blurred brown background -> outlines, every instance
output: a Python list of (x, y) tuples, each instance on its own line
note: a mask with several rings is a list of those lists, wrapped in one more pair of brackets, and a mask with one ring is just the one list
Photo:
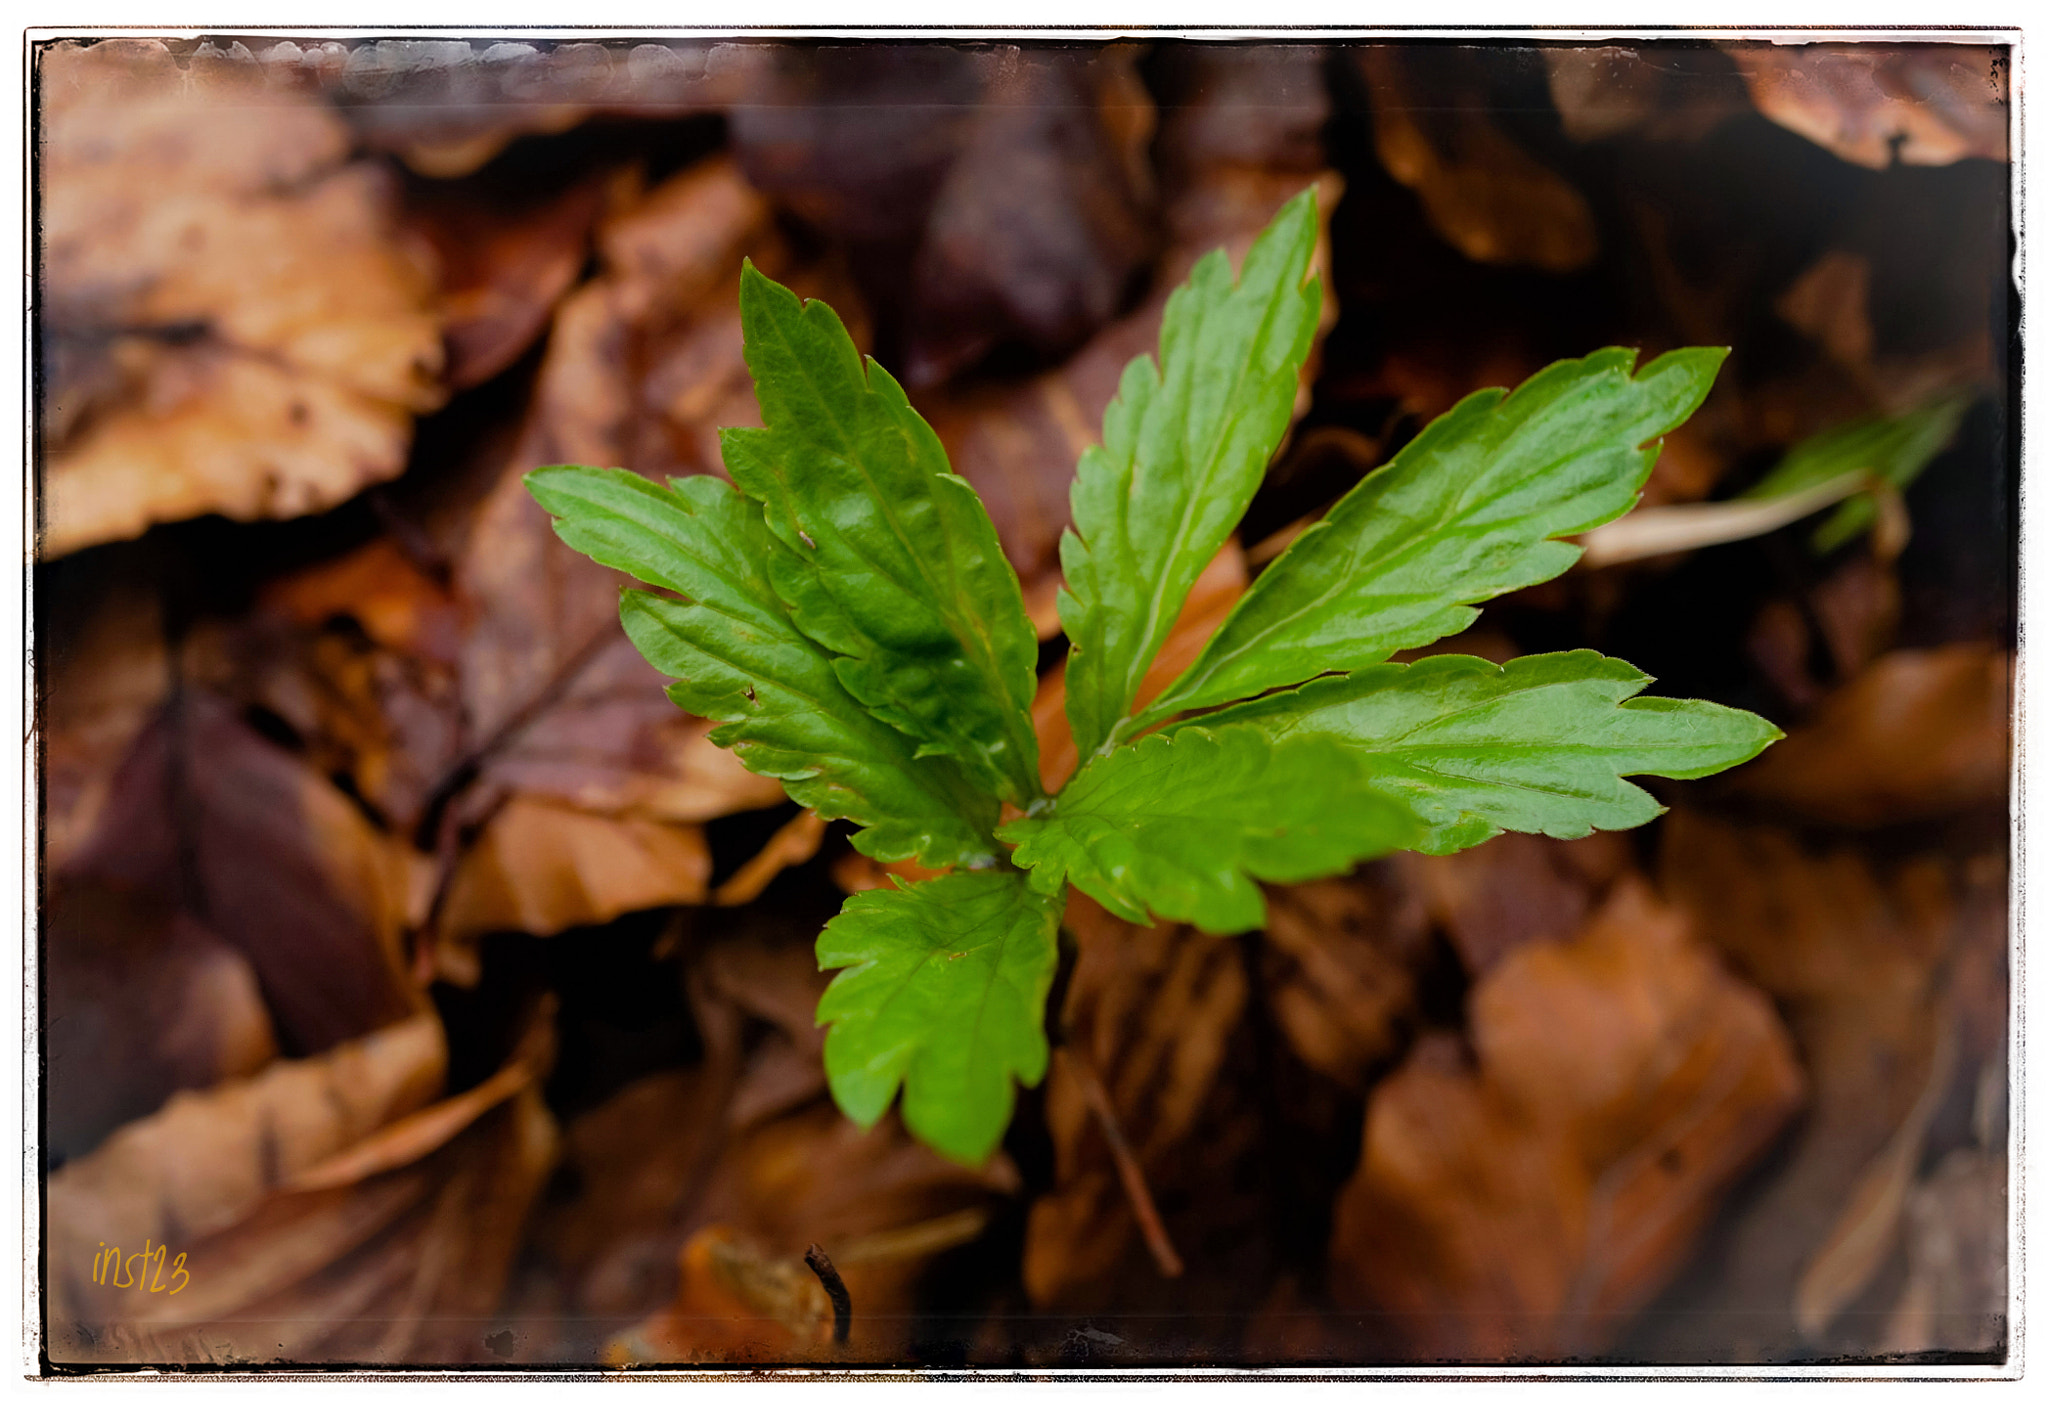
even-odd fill
[[(61, 1363), (897, 1362), (931, 1364), (2000, 1361), (2005, 1353), (2008, 679), (2014, 624), (2013, 309), (2005, 51), (1940, 45), (1454, 45), (320, 41), (58, 43), (36, 50), (40, 555), (34, 569), (43, 817), (40, 976), (47, 1354)], [(1755, 708), (1791, 734), (1757, 763), (1710, 783), (1654, 786), (1673, 811), (1644, 830), (1568, 843), (1519, 836), (1270, 894), (1270, 927), (1237, 940), (1130, 928), (1077, 899), (1052, 1022), (1064, 1050), (987, 1168), (949, 1165), (887, 1121), (862, 1136), (824, 1095), (810, 943), (843, 894), (884, 877), (674, 711), (615, 624), (616, 577), (561, 547), (517, 479), (540, 463), (622, 464), (652, 476), (717, 472), (716, 427), (757, 423), (736, 318), (741, 257), (835, 309), (905, 385), (989, 506), (1048, 646), (1044, 725), (1058, 729), (1057, 546), (1071, 474), (1128, 357), (1153, 347), (1163, 296), (1206, 249), (1241, 251), (1280, 203), (1311, 182), (1322, 192), (1329, 316), (1294, 433), (1167, 651), (1181, 663), (1281, 542), (1462, 395), (1604, 345), (1733, 347), (1714, 396), (1666, 445), (1645, 502), (1669, 507), (1736, 496), (1807, 436), (1960, 389), (1970, 408), (1886, 531), (1818, 553), (1810, 524), (1569, 575), (1502, 600), (1447, 648), (1492, 657), (1591, 645), (1644, 667), (1662, 692)], [(854, 1312), (845, 1346), (802, 1253), (815, 1242), (843, 1269)], [(160, 1246), (163, 1283), (120, 1286)]]

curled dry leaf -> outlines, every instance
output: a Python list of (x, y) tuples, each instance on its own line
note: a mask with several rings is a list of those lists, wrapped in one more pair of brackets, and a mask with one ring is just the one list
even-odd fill
[(2008, 59), (1999, 47), (1956, 44), (1885, 45), (1737, 43), (1726, 47), (1745, 75), (1757, 109), (1773, 121), (1858, 165), (1880, 170), (1893, 164), (1943, 165), (1970, 157), (2006, 160), (2009, 114), (2007, 91)]
[(239, 951), (253, 967), (286, 1054), (306, 1054), (358, 1037), (419, 1009), (424, 999), (407, 975), (403, 936), (423, 904), (424, 888), (420, 857), (372, 826), (342, 793), (284, 749), (254, 733), (221, 699), (193, 690), (176, 693), (138, 737), (116, 774), (96, 832), (52, 878), (54, 884), (97, 883), (180, 908)]
[(1571, 1357), (1599, 1353), (1672, 1275), (1726, 1188), (1764, 1147), (1800, 1101), (1802, 1081), (1785, 1032), (1761, 994), (1728, 974), (1677, 913), (1631, 879), (1571, 941), (1524, 943), (1479, 980), (1470, 997), (1472, 1067), (1446, 1036), (1427, 1041), (1371, 1095), (1360, 1168), (1338, 1200), (1331, 1249), (1331, 1290), (1341, 1307), (1384, 1314), (1392, 1350), (1405, 1357), (1477, 1360)]
[(62, 869), (96, 829), (117, 764), (167, 694), (171, 681), (160, 599), (147, 589), (117, 585), (95, 604), (88, 619), (72, 633), (40, 628), (42, 688), (37, 726), (43, 745), (39, 788), (42, 804), (43, 864), (50, 869)]
[[(496, 1302), (525, 1214), (554, 1157), (554, 1126), (532, 1085), (548, 1060), (545, 1024), (485, 1097), (465, 1096), (424, 1108), (441, 1084), (446, 1052), (438, 1020), (424, 1014), (309, 1061), (275, 1063), (258, 1078), (176, 1098), (162, 1113), (124, 1129), (94, 1156), (60, 1170), (49, 1180), (52, 1357), (69, 1361), (235, 1364), (262, 1361), (463, 1362), (482, 1355), (480, 1325)], [(94, 1275), (100, 1240), (124, 1252), (120, 1270)], [(165, 1251), (159, 1267), (137, 1257), (158, 1246)]]
[(1416, 192), (1435, 231), (1470, 260), (1486, 264), (1522, 264), (1560, 275), (1584, 267), (1598, 254), (1598, 233), (1590, 206), (1577, 189), (1501, 131), (1487, 112), (1493, 105), (1479, 51), (1375, 45), (1351, 55), (1365, 81), (1372, 106), (1375, 149), (1392, 177)]
[(1952, 814), (1976, 806), (2003, 805), (2008, 789), (2011, 726), (2010, 655), (1992, 644), (1965, 643), (1924, 650), (1899, 650), (1883, 655), (1822, 702), (1809, 721), (1733, 780), (1733, 790), (1833, 826), (1866, 827)]
[(44, 556), (137, 535), (150, 525), (216, 511), (237, 518), (289, 517), (330, 506), (403, 468), (413, 414), (439, 404), (441, 351), (428, 274), (394, 235), (391, 193), (374, 166), (348, 163), (347, 128), (320, 102), (270, 87), (233, 65), (182, 65), (157, 41), (118, 40), (40, 50), (41, 253), (49, 368), (44, 399)]

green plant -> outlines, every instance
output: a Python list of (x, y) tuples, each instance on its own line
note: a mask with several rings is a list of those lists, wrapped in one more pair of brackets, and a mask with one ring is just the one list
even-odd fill
[(711, 737), (823, 817), (853, 821), (859, 851), (952, 872), (851, 898), (817, 940), (821, 968), (841, 969), (819, 1006), (831, 1092), (847, 1115), (871, 1125), (901, 1092), (905, 1124), (933, 1147), (964, 1161), (985, 1158), (1010, 1121), (1016, 1082), (1035, 1084), (1049, 1062), (1043, 1015), (1069, 883), (1129, 920), (1178, 919), (1215, 934), (1252, 929), (1265, 917), (1258, 881), (1306, 881), (1403, 847), (1446, 854), (1510, 829), (1567, 838), (1645, 823), (1661, 808), (1624, 776), (1699, 777), (1749, 759), (1780, 734), (1760, 717), (1712, 704), (1639, 697), (1646, 675), (1588, 650), (1520, 658), (1503, 667), (1460, 655), (1387, 662), (1470, 624), (1479, 601), (1559, 575), (1580, 553), (1567, 541), (1632, 507), (1664, 436), (1702, 402), (1725, 352), (1680, 349), (1634, 371), (1635, 353), (1611, 348), (1548, 368), (1514, 391), (1470, 395), (1350, 492), (1264, 571), (1187, 670), (1150, 706), (1133, 710), (1139, 686), (1198, 577), (1237, 525), (1285, 432), (1322, 300), (1308, 269), (1318, 222), (1307, 191), (1280, 211), (1234, 276), (1221, 250), (1204, 258), (1166, 306), (1158, 357), (1133, 360), (1074, 484), (1059, 614), (1071, 642), (1066, 705), (1083, 764), (1061, 792), (1045, 793), (1029, 711), (1037, 647), (1017, 582), (979, 500), (886, 370), (861, 358), (835, 314), (744, 268), (744, 342), (766, 428), (725, 430), (721, 449), (735, 485), (705, 475), (660, 486), (621, 469), (541, 468), (527, 480), (566, 543), (665, 592), (625, 591), (622, 623), (683, 708), (722, 724)]

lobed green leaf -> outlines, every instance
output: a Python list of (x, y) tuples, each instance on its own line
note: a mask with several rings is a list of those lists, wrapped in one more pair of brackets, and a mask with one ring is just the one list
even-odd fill
[(768, 525), (786, 550), (770, 560), (770, 578), (798, 628), (836, 655), (835, 667), (848, 693), (921, 744), (920, 752), (952, 756), (980, 787), (1023, 806), (1040, 796), (1036, 737), (1028, 712), (1035, 688), (1037, 640), (1022, 606), (1021, 588), (978, 495), (950, 469), (937, 437), (886, 370), (861, 357), (836, 314), (821, 301), (804, 302), (748, 264), (742, 272), (741, 305), (746, 355), (766, 429), (724, 429), (721, 444), (726, 466), (741, 490), (764, 505)]
[(1363, 757), (1370, 789), (1407, 807), (1430, 827), (1419, 849), (1448, 854), (1509, 830), (1567, 838), (1643, 824), (1663, 811), (1652, 797), (1623, 776), (1701, 777), (1747, 761), (1783, 734), (1755, 714), (1703, 701), (1636, 697), (1652, 679), (1623, 661), (1581, 650), (1516, 658), (1504, 666), (1468, 656), (1438, 655), (1408, 665), (1382, 664), (1225, 709), (1167, 729), (1167, 735), (1235, 724), (1251, 724), (1279, 742), (1312, 736), (1340, 740)]
[(911, 858), (933, 867), (992, 864), (1000, 853), (991, 836), (998, 808), (946, 758), (918, 756), (915, 741), (875, 718), (843, 688), (829, 653), (795, 627), (769, 582), (769, 564), (784, 550), (763, 523), (761, 509), (712, 476), (678, 479), (665, 488), (624, 470), (566, 466), (536, 470), (525, 481), (567, 544), (602, 563), (688, 598), (682, 601), (630, 590), (621, 598), (621, 622), (645, 658), (676, 681), (668, 692), (678, 706), (719, 723), (710, 740), (731, 750), (750, 770), (782, 780), (791, 797), (828, 819), (845, 818), (868, 828), (854, 837), (856, 847), (882, 861)]
[(1147, 354), (1130, 362), (1104, 419), (1103, 442), (1082, 454), (1071, 496), (1074, 527), (1061, 538), (1065, 582), (1058, 609), (1073, 648), (1066, 678), (1066, 706), (1079, 754), (1087, 759), (1120, 732), (1141, 681), (1173, 625), (1194, 582), (1237, 525), (1291, 419), (1299, 378), (1321, 310), (1320, 280), (1305, 278), (1319, 227), (1312, 189), (1290, 201), (1254, 243), (1235, 282), (1221, 249), (1204, 257), (1165, 306), (1157, 365)]
[(1478, 615), (1472, 604), (1558, 575), (1578, 558), (1581, 548), (1556, 538), (1586, 532), (1632, 507), (1655, 462), (1658, 439), (1688, 418), (1708, 393), (1726, 350), (1696, 347), (1667, 353), (1631, 376), (1636, 352), (1610, 347), (1583, 359), (1556, 363), (1508, 394), (1493, 389), (1468, 396), (1362, 481), (1262, 573), (1193, 663), (1138, 720), (1141, 727), (1181, 711), (1225, 703), (1329, 673), (1362, 667), (1461, 630)]
[(1073, 778), (1049, 815), (1016, 820), (997, 833), (1017, 845), (1013, 861), (1031, 868), (1031, 885), (1049, 895), (1069, 881), (1118, 915), (1138, 923), (1160, 918), (1190, 922), (1210, 933), (1229, 933), (1255, 928), (1264, 921), (1263, 898), (1254, 879), (1294, 883), (1345, 871), (1362, 859), (1417, 843), (1423, 831), (1406, 809), (1369, 791), (1355, 751), (1328, 737), (1306, 736), (1275, 741), (1257, 727), (1185, 728), (1172, 737), (1156, 735), (1096, 757)]
[(902, 1088), (904, 1122), (914, 1134), (944, 1154), (977, 1164), (997, 1145), (1014, 1109), (1013, 1079), (1031, 1087), (1044, 1076), (1049, 1056), (1043, 1012), (1056, 962), (1060, 898), (1036, 893), (1015, 869), (1003, 867), (854, 895), (821, 933), (816, 948), (821, 969), (843, 968), (819, 1002), (817, 1021), (828, 1025), (823, 1062), (838, 1106), (863, 1127), (873, 1125)]

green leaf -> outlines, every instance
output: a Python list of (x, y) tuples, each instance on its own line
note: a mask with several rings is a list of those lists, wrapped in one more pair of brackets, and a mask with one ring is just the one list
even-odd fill
[(759, 508), (710, 475), (679, 479), (666, 489), (624, 470), (568, 467), (538, 469), (525, 480), (567, 544), (600, 562), (687, 597), (687, 603), (632, 590), (621, 598), (621, 623), (650, 664), (678, 681), (668, 692), (680, 707), (723, 724), (710, 735), (752, 771), (781, 779), (792, 798), (828, 819), (846, 818), (869, 828), (853, 837), (857, 848), (881, 860), (912, 858), (931, 867), (991, 864), (1000, 852), (990, 836), (998, 807), (945, 758), (918, 758), (914, 741), (869, 714), (842, 686), (830, 655), (795, 627), (769, 583), (767, 563), (784, 550), (764, 525)]
[(1022, 605), (1021, 589), (980, 500), (966, 481), (952, 474), (939, 440), (886, 371), (861, 357), (836, 314), (820, 301), (804, 302), (747, 264), (742, 272), (741, 305), (746, 355), (766, 429), (722, 430), (724, 463), (741, 490), (764, 505), (768, 525), (787, 550), (769, 563), (772, 582), (798, 628), (839, 657), (834, 666), (847, 690), (877, 715), (919, 741), (923, 753), (953, 756), (980, 787), (1023, 806), (1040, 796), (1036, 737), (1028, 713), (1036, 682), (1037, 642)]
[(1014, 1101), (1013, 1079), (1034, 1086), (1045, 1074), (1049, 1052), (1043, 1025), (1044, 1006), (1056, 965), (1060, 897), (1034, 892), (1017, 871), (1007, 866), (854, 895), (817, 938), (820, 969), (843, 968), (819, 1002), (817, 1020), (831, 1025), (824, 1044), (824, 1062), (835, 1102), (864, 1128), (879, 1119), (902, 1086), (904, 1121), (913, 1133), (943, 1154), (977, 1164), (993, 1150), (1009, 1121)]
[(1240, 520), (1291, 420), (1299, 377), (1321, 309), (1320, 280), (1303, 282), (1319, 227), (1311, 189), (1288, 203), (1252, 246), (1235, 283), (1221, 249), (1204, 257), (1166, 303), (1157, 366), (1147, 354), (1132, 360), (1104, 417), (1103, 442), (1082, 454), (1071, 496), (1074, 528), (1061, 538), (1065, 581), (1058, 610), (1072, 644), (1065, 701), (1077, 748), (1084, 759), (1131, 729), (1118, 729), (1149, 666), (1175, 622), (1190, 589)]
[(1272, 743), (1258, 728), (1185, 728), (1172, 737), (1156, 735), (1098, 756), (1075, 776), (1047, 816), (1017, 820), (998, 833), (1018, 845), (1013, 860), (1032, 869), (1031, 884), (1047, 894), (1069, 881), (1124, 919), (1145, 923), (1149, 916), (1190, 922), (1210, 933), (1229, 933), (1255, 928), (1265, 920), (1262, 896), (1253, 879), (1294, 883), (1345, 871), (1360, 860), (1418, 842), (1422, 830), (1405, 809), (1370, 792), (1355, 752), (1330, 738), (1305, 736)]
[(1140, 718), (1141, 727), (1187, 709), (1229, 702), (1327, 673), (1358, 668), (1464, 629), (1477, 615), (1471, 604), (1557, 576), (1579, 558), (1580, 547), (1553, 539), (1586, 532), (1632, 507), (1655, 462), (1658, 438), (1682, 423), (1705, 398), (1726, 350), (1694, 347), (1662, 355), (1631, 378), (1635, 352), (1611, 347), (1585, 358), (1553, 364), (1508, 395), (1494, 389), (1467, 396), (1345, 496), (1321, 522), (1308, 529), (1257, 579), (1187, 671)]
[(1279, 741), (1310, 737), (1339, 738), (1364, 757), (1371, 789), (1404, 804), (1431, 826), (1424, 852), (1449, 853), (1508, 830), (1567, 838), (1643, 824), (1663, 811), (1650, 794), (1620, 778), (1638, 774), (1690, 780), (1750, 760), (1782, 733), (1757, 715), (1707, 702), (1635, 697), (1652, 679), (1623, 661), (1581, 650), (1520, 657), (1503, 666), (1467, 656), (1433, 656), (1409, 665), (1382, 664), (1219, 711), (1194, 720), (1202, 728), (1251, 723)]
[[(1785, 497), (1853, 472), (1871, 472), (1898, 489), (1906, 488), (1954, 439), (1962, 418), (1975, 398), (1973, 392), (1957, 392), (1938, 397), (1899, 417), (1866, 417), (1816, 435), (1793, 447), (1771, 472), (1740, 496), (1748, 500)], [(1816, 531), (1812, 542), (1816, 551), (1832, 551), (1870, 528), (1876, 516), (1875, 502), (1869, 494), (1860, 494), (1841, 505)]]

